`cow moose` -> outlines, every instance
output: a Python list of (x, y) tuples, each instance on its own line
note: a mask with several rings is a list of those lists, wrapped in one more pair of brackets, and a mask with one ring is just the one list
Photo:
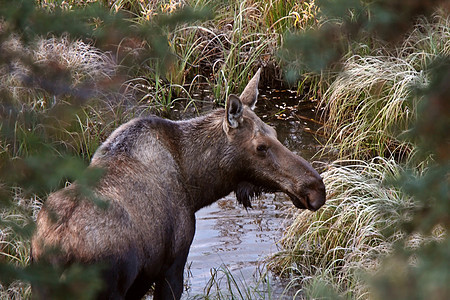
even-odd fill
[[(82, 194), (76, 192), (77, 182), (49, 195), (37, 217), (37, 228), (32, 240), (32, 261), (65, 267), (74, 263), (85, 265), (102, 264), (107, 267), (101, 276), (105, 287), (98, 293), (98, 299), (141, 299), (154, 284), (154, 299), (180, 299), (183, 289), (183, 272), (195, 231), (195, 212), (234, 191), (238, 201), (248, 208), (251, 204), (250, 200), (264, 192), (283, 192), (289, 196), (296, 207), (316, 211), (325, 203), (325, 186), (320, 176), (305, 159), (293, 153), (278, 141), (275, 130), (264, 122), (253, 112), (257, 99), (260, 68), (240, 96), (230, 95), (225, 108), (215, 110), (206, 115), (187, 120), (173, 121), (154, 116), (136, 118), (118, 127), (96, 151), (88, 168), (102, 168), (105, 172), (93, 189), (93, 194), (109, 203), (106, 209), (86, 200)], [(52, 298), (47, 289), (33, 285), (33, 297), (38, 298)], [(46, 255), (46, 249), (56, 247), (61, 250)]]

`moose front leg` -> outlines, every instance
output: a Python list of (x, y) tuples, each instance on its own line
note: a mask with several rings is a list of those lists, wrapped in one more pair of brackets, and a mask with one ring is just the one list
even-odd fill
[(158, 280), (155, 285), (155, 290), (153, 298), (155, 300), (176, 300), (180, 299), (183, 291), (183, 278), (184, 268), (187, 258), (187, 254), (182, 257), (177, 258), (168, 270), (164, 273), (164, 277)]

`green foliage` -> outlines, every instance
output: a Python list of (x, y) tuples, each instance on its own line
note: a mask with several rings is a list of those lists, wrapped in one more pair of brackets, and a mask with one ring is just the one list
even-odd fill
[[(450, 175), (450, 157), (448, 151), (448, 145), (450, 141), (448, 130), (450, 123), (450, 113), (448, 101), (449, 88), (447, 83), (450, 77), (450, 62), (448, 57), (434, 64), (432, 81), (427, 89), (423, 90), (424, 100), (419, 108), (420, 116), (413, 124), (409, 138), (417, 144), (416, 164), (422, 158), (432, 156), (420, 177), (416, 175), (410, 170), (406, 170), (399, 179), (392, 183), (400, 188), (417, 202), (410, 219), (404, 220), (402, 227), (407, 236), (397, 243), (391, 256), (387, 257), (378, 273), (372, 280), (374, 293), (377, 299), (382, 299), (388, 294), (392, 295), (397, 299), (448, 299), (450, 292), (449, 284), (450, 274), (449, 256), (450, 252), (450, 238), (448, 234), (450, 227), (449, 215), (450, 207), (449, 197), (450, 193), (449, 183)], [(437, 231), (442, 231), (442, 237), (438, 241), (430, 240), (412, 248), (404, 247), (409, 238), (419, 234), (427, 238)]]
[[(103, 267), (74, 265), (65, 270), (42, 264), (30, 264), (29, 240), (34, 230), (34, 221), (42, 200), (51, 192), (64, 186), (68, 182), (78, 181), (78, 191), (101, 207), (105, 207), (105, 202), (93, 196), (91, 189), (102, 175), (102, 170), (85, 167), (93, 152), (110, 131), (139, 108), (124, 109), (126, 96), (118, 91), (129, 65), (141, 64), (150, 57), (157, 62), (159, 70), (164, 70), (170, 63), (171, 56), (168, 45), (167, 32), (172, 26), (205, 16), (205, 13), (186, 9), (172, 15), (137, 24), (130, 21), (123, 12), (112, 13), (110, 9), (98, 3), (71, 2), (67, 5), (60, 1), (50, 3), (41, 1), (39, 6), (33, 0), (0, 1), (0, 175), (0, 292), (2, 298), (30, 297), (29, 284), (43, 286), (53, 293), (55, 299), (92, 299), (102, 284), (98, 276)], [(114, 57), (122, 62), (120, 69), (108, 51), (115, 49), (126, 38), (145, 42), (138, 52), (132, 47), (133, 56), (119, 48)]]
[[(449, 244), (449, 180), (450, 162), (448, 153), (450, 120), (448, 101), (449, 88), (448, 11), (436, 8), (440, 1), (401, 3), (397, 1), (339, 1), (323, 1), (318, 4), (327, 22), (317, 30), (289, 37), (282, 52), (286, 61), (292, 60), (293, 71), (289, 74), (295, 79), (300, 68), (328, 73), (331, 66), (343, 67), (323, 99), (327, 109), (325, 128), (335, 146), (343, 148), (341, 154), (350, 152), (353, 156), (367, 158), (373, 155), (386, 155), (396, 164), (394, 176), (382, 179), (373, 172), (366, 175), (366, 169), (360, 169), (352, 176), (342, 174), (337, 177), (332, 174), (347, 172), (348, 166), (333, 166), (322, 175), (327, 183), (328, 198), (326, 206), (313, 216), (303, 213), (298, 216), (282, 241), (285, 248), (274, 265), (280, 271), (293, 271), (299, 274), (291, 279), (301, 284), (304, 295), (315, 298), (340, 297), (348, 298), (447, 299), (450, 294), (448, 283), (450, 275), (448, 262)], [(415, 17), (424, 15), (412, 33), (405, 38), (404, 33), (410, 31)], [(355, 201), (347, 211), (338, 210), (336, 204)], [(374, 162), (373, 171), (385, 164), (382, 159)], [(359, 210), (379, 200), (378, 208)], [(440, 12), (433, 22), (427, 21), (432, 12)], [(358, 252), (354, 242), (367, 242)], [(366, 223), (366, 213), (371, 211), (374, 218)], [(340, 61), (346, 53), (349, 58), (340, 66)], [(356, 213), (352, 218), (347, 218), (348, 213)], [(378, 187), (366, 188), (376, 182)], [(379, 197), (378, 193), (386, 192), (386, 196)], [(331, 46), (323, 49), (325, 41)], [(331, 180), (345, 184), (334, 185)], [(396, 209), (388, 209), (394, 202)]]

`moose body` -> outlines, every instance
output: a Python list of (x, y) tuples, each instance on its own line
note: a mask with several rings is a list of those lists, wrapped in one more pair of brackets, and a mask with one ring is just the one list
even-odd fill
[[(141, 299), (155, 283), (154, 299), (180, 299), (183, 288), (183, 273), (190, 246), (195, 232), (195, 212), (234, 191), (238, 200), (246, 207), (250, 206), (250, 199), (264, 192), (282, 191), (290, 196), (296, 207), (316, 210), (325, 203), (325, 187), (319, 174), (302, 158), (292, 153), (277, 140), (275, 130), (259, 119), (252, 110), (256, 102), (259, 70), (249, 83), (240, 97), (230, 95), (225, 109), (218, 109), (204, 116), (184, 121), (171, 121), (156, 117), (136, 118), (116, 129), (94, 154), (89, 168), (102, 168), (105, 173), (95, 186), (93, 193), (108, 203), (106, 210), (85, 199), (77, 191), (77, 182), (50, 195), (38, 215), (37, 230), (32, 240), (32, 262), (44, 261), (57, 266), (65, 266), (75, 263), (90, 265), (100, 263), (108, 267), (103, 273), (104, 289), (98, 294), (98, 299)], [(33, 286), (33, 296), (45, 298), (50, 295), (42, 287)], [(46, 256), (46, 248), (56, 247), (61, 250)]]

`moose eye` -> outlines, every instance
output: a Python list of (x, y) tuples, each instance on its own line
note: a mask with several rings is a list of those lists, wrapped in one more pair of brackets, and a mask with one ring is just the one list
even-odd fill
[(259, 144), (261, 145), (258, 145), (256, 149), (257, 149), (258, 152), (265, 152), (267, 150), (267, 146), (263, 144)]

